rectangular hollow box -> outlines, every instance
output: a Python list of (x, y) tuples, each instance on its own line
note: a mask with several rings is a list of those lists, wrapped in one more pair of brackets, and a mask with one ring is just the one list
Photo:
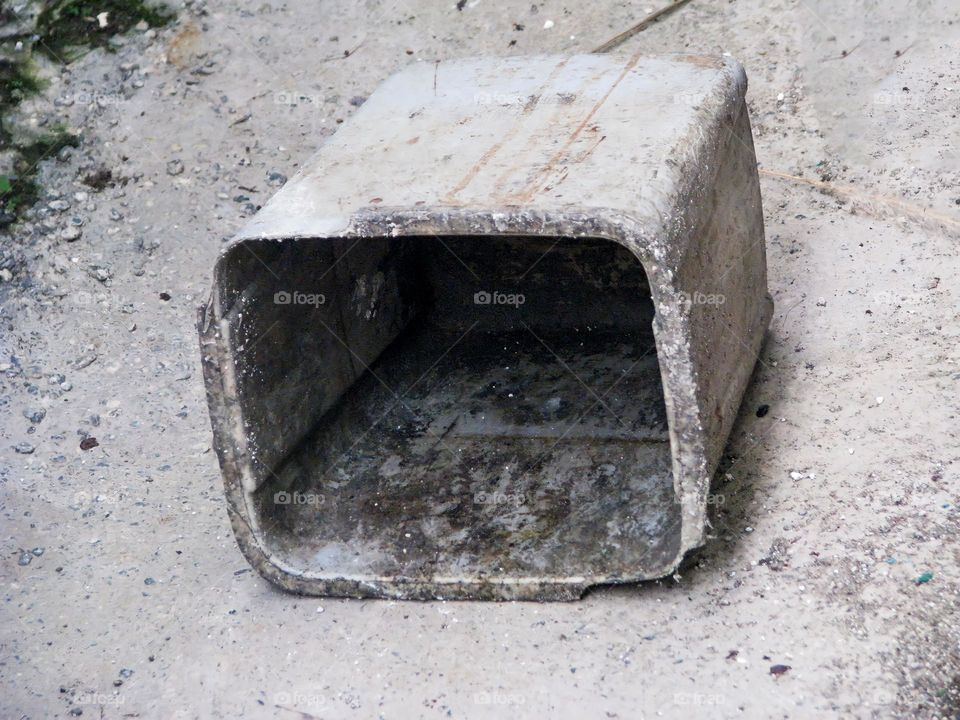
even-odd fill
[(281, 587), (304, 594), (407, 598), (574, 599), (591, 586), (663, 577), (674, 572), (687, 552), (703, 543), (709, 487), (757, 357), (773, 306), (767, 292), (761, 200), (741, 66), (726, 58), (583, 55), (495, 58), (415, 64), (390, 78), (224, 249), (215, 267), (213, 291), (198, 315), (204, 377), (232, 526), (243, 554), (261, 574)]

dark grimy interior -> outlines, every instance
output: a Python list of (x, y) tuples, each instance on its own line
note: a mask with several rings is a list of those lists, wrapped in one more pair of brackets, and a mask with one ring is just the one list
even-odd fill
[[(547, 574), (559, 577), (626, 577), (677, 552), (680, 510), (674, 495), (664, 402), (651, 325), (654, 311), (643, 266), (627, 250), (606, 240), (480, 236), (365, 239), (358, 241), (300, 241), (267, 257), (275, 283), (258, 289), (263, 296), (294, 290), (315, 296), (312, 303), (251, 303), (235, 334), (250, 347), (240, 371), (239, 386), (249, 424), (262, 462), (268, 467), (251, 501), (269, 552), (297, 570), (322, 576), (351, 578), (516, 579)], [(270, 326), (271, 330), (254, 344), (248, 338)]]

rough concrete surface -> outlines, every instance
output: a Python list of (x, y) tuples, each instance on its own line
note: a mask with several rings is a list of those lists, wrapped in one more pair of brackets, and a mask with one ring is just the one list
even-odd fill
[[(280, 593), (248, 569), (229, 529), (204, 401), (194, 320), (220, 246), (389, 74), (406, 63), (470, 55), (582, 51), (600, 44), (649, 9), (622, 2), (373, 2), (257, 2), (187, 3), (175, 24), (157, 33), (133, 31), (113, 55), (99, 49), (51, 73), (46, 94), (21, 107), (26, 122), (61, 120), (82, 132), (81, 145), (42, 164), (43, 208), (3, 235), (0, 415), (0, 584), (0, 714), (4, 717), (279, 718), (404, 717), (956, 717), (960, 709), (957, 446), (958, 313), (960, 10), (951, 0), (872, 2), (696, 0), (615, 51), (730, 53), (745, 65), (764, 200), (770, 288), (778, 309), (717, 479), (712, 541), (672, 580), (598, 591), (573, 604), (316, 600)], [(115, 179), (99, 192), (82, 181), (101, 166)]]

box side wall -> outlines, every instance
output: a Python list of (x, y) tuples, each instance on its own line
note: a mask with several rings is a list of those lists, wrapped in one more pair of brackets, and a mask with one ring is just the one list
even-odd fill
[(745, 103), (741, 103), (739, 111), (721, 133), (726, 135), (717, 163), (717, 175), (699, 202), (707, 209), (702, 224), (693, 232), (691, 248), (678, 274), (679, 299), (689, 319), (690, 359), (694, 373), (707, 475), (711, 477), (724, 449), (757, 357), (773, 308), (767, 292), (765, 247), (762, 207), (750, 126)]
[(238, 467), (248, 491), (260, 486), (323, 414), (399, 334), (414, 312), (407, 288), (403, 288), (399, 262), (387, 262), (387, 254), (404, 252), (402, 247), (383, 241), (365, 241), (362, 247), (350, 248), (358, 241), (303, 239), (293, 242), (255, 241), (232, 248), (219, 262), (216, 277), (219, 313), (215, 319), (225, 348), (223, 362), (228, 364), (233, 383), (223, 390), (237, 407), (240, 426), (233, 431), (240, 436)]

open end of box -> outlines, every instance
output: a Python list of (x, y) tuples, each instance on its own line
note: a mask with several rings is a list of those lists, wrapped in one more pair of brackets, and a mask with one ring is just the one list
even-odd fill
[(305, 577), (376, 584), (427, 583), (438, 597), (457, 583), (567, 583), (580, 587), (652, 576), (675, 560), (680, 543), (680, 507), (675, 496), (663, 393), (652, 331), (653, 310), (647, 278), (639, 261), (620, 245), (590, 238), (476, 237), (369, 238), (360, 241), (300, 240), (249, 248), (271, 271), (249, 265), (261, 303), (237, 303), (232, 320), (239, 393), (251, 446), (266, 469), (248, 500), (259, 542), (269, 555)]

